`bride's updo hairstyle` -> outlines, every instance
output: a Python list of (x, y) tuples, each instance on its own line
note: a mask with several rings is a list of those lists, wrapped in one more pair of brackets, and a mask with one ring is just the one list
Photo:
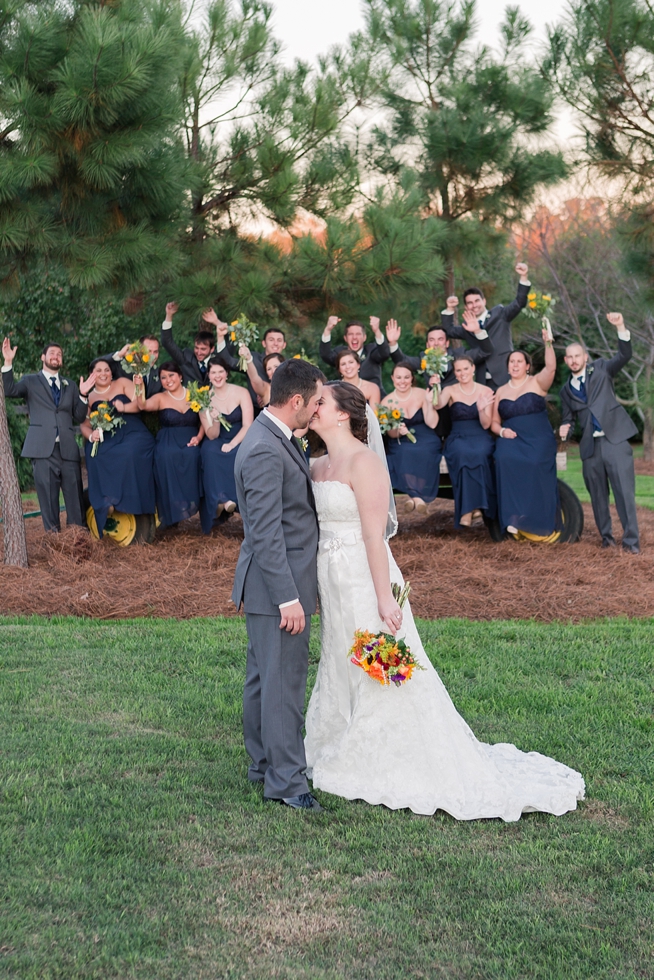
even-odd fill
[(351, 432), (360, 442), (367, 443), (368, 423), (366, 412), (366, 399), (362, 392), (350, 383), (339, 381), (330, 381), (327, 385), (330, 389), (335, 402), (339, 410), (349, 415)]

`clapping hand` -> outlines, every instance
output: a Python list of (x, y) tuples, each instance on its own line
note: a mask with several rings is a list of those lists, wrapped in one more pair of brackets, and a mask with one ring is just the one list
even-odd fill
[(5, 337), (2, 344), (2, 352), (4, 361), (6, 366), (11, 366), (17, 350), (17, 346), (12, 348), (9, 337)]
[(610, 312), (606, 315), (608, 321), (615, 327), (618, 332), (621, 332), (625, 330), (625, 326), (624, 321), (623, 314), (618, 312)]
[(85, 382), (84, 377), (80, 377), (79, 387), (80, 395), (85, 398), (93, 388), (95, 384), (96, 380), (96, 374), (94, 370), (88, 377)]
[(340, 322), (340, 318), (336, 316), (332, 315), (328, 319), (325, 329), (325, 332), (331, 334), (336, 325)]
[(174, 315), (179, 309), (179, 304), (176, 302), (170, 302), (166, 304), (166, 316), (165, 318), (166, 322), (171, 322)]
[(398, 325), (396, 319), (389, 319), (386, 325), (386, 335), (389, 345), (396, 345), (399, 341), (401, 333), (401, 329)]

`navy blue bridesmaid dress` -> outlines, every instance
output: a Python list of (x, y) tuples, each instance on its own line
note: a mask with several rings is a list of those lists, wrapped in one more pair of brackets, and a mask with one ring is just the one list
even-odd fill
[(477, 404), (469, 405), (462, 402), (452, 402), (450, 409), (452, 427), (445, 444), (444, 453), (453, 487), (455, 508), (455, 527), (460, 528), (460, 516), (480, 509), (489, 519), (495, 519), (497, 512), (497, 502), (493, 458), (495, 440), (490, 432), (481, 426)]
[(199, 433), (199, 415), (189, 409), (185, 414), (169, 408), (159, 410), (160, 428), (156, 437), (154, 460), (154, 471), (158, 517), (163, 527), (172, 525), (191, 517), (199, 511), (201, 495), (201, 467), (200, 446), (188, 447), (188, 442)]
[[(91, 453), (94, 443), (87, 442), (85, 448), (89, 499), (94, 511), (99, 536), (102, 537), (110, 507), (119, 512), (133, 514), (153, 514), (155, 510), (155, 491), (153, 467), (155, 440), (139, 416), (133, 413), (126, 413), (122, 416), (125, 424), (114, 430), (112, 435), (105, 433), (104, 440), (98, 444), (96, 455), (92, 457)], [(109, 402), (119, 414), (120, 410), (119, 400), (128, 404), (130, 399), (123, 395), (118, 395)], [(97, 406), (97, 402), (91, 406), (91, 411)]]
[(392, 486), (396, 492), (407, 494), (411, 497), (418, 497), (428, 503), (438, 496), (442, 450), (441, 440), (431, 428), (425, 423), (422, 408), (413, 416), (404, 420), (406, 427), (412, 430), (416, 440), (415, 445), (405, 436), (398, 438), (385, 437), (388, 465)]
[(495, 462), (499, 517), (502, 531), (511, 526), (531, 534), (546, 536), (558, 529), (560, 522), (556, 462), (556, 441), (546, 410), (545, 398), (533, 392), (526, 392), (515, 400), (501, 399), (498, 408), (502, 425), (515, 431), (517, 435), (516, 439), (497, 438), (495, 449)]
[(200, 449), (203, 496), (200, 510), (202, 529), (205, 534), (209, 534), (216, 518), (216, 509), (219, 504), (237, 500), (234, 472), (235, 459), (238, 447), (236, 447), (229, 452), (223, 452), (222, 447), (236, 436), (242, 427), (242, 413), (240, 405), (225, 416), (226, 421), (232, 425), (228, 432), (221, 426), (219, 436), (213, 440), (204, 437)]

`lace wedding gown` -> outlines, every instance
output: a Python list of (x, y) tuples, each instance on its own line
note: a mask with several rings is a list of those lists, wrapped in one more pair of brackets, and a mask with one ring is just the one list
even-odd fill
[[(362, 534), (355, 494), (348, 485), (337, 482), (317, 482), (313, 486), (320, 525), (318, 568), (321, 615), (322, 650), (317, 679), (307, 711), (305, 744), (308, 768), (314, 787), (342, 797), (430, 815), (440, 808), (460, 820), (499, 817), (506, 821), (518, 820), (522, 812), (541, 811), (559, 815), (576, 808), (576, 802), (584, 797), (584, 780), (578, 772), (536, 752), (525, 753), (508, 743), (489, 745), (479, 741), (455, 708), (443, 684), (424, 651), (408, 603), (404, 606), (404, 623), (400, 633), (425, 671), (414, 671), (412, 678), (399, 688), (381, 686), (350, 661), (347, 655), (356, 628), (367, 628), (377, 633), (382, 627)], [(401, 583), (403, 578), (389, 550), (391, 581)]]

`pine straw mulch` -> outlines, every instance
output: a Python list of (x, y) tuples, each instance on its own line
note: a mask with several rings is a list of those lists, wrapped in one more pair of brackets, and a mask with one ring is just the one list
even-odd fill
[[(654, 511), (639, 509), (642, 554), (633, 557), (617, 549), (601, 550), (589, 505), (584, 505), (586, 530), (579, 544), (550, 546), (513, 542), (493, 543), (484, 528), (455, 533), (452, 525), (453, 502), (436, 500), (425, 517), (400, 515), (400, 529), (391, 547), (404, 576), (411, 581), (413, 613), (426, 618), (453, 616), (479, 620), (514, 618), (577, 621), (607, 616), (654, 616), (654, 546)], [(118, 548), (109, 541), (97, 542), (79, 528), (65, 528), (60, 535), (45, 535), (39, 518), (27, 520), (30, 568), (26, 570), (0, 566), (0, 611), (7, 614), (71, 615), (107, 619), (155, 616), (184, 618), (236, 614), (229, 597), (243, 528), (237, 515), (207, 538), (201, 534), (198, 518), (158, 535), (154, 545)], [(614, 512), (614, 527), (619, 539), (620, 524)]]

